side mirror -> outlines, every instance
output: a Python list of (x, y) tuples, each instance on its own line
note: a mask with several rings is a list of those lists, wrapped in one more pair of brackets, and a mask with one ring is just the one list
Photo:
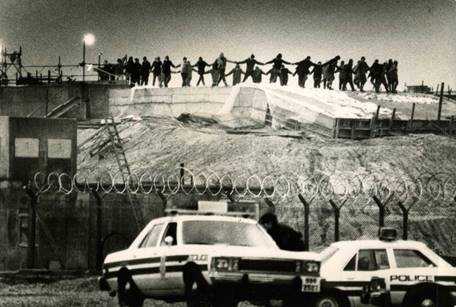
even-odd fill
[(167, 247), (168, 246), (172, 246), (174, 241), (174, 240), (172, 236), (167, 236), (164, 241)]

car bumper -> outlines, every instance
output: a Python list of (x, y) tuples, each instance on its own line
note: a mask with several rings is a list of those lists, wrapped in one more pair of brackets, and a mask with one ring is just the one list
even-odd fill
[(291, 295), (297, 295), (317, 293), (320, 292), (320, 278), (311, 276), (276, 275), (272, 274), (244, 273), (210, 273), (210, 279), (211, 283), (214, 287), (227, 288), (231, 288), (234, 292), (242, 297), (260, 299), (281, 299), (289, 297)]

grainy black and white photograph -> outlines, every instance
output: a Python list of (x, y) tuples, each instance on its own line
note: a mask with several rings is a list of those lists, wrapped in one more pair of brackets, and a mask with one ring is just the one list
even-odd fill
[(0, 0), (0, 306), (205, 307), (456, 307), (456, 105), (456, 2), (452, 0), (229, 0)]

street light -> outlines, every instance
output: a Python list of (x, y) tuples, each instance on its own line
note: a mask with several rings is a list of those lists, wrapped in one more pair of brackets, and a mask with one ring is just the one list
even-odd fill
[(86, 57), (86, 46), (90, 46), (94, 44), (96, 39), (95, 40), (95, 36), (91, 33), (86, 33), (83, 38), (83, 61), (81, 64), (83, 72), (82, 76), (83, 80), (84, 83), (85, 81), (85, 75)]

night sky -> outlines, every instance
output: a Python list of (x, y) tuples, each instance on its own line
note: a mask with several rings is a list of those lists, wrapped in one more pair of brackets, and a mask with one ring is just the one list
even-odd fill
[(366, 56), (369, 64), (377, 57), (382, 61), (391, 58), (399, 60), (400, 83), (418, 83), (422, 80), (434, 86), (442, 80), (456, 87), (456, 0), (417, 0), (413, 1), (397, 0), (373, 1), (369, 0), (255, 1), (232, 0), (228, 1), (205, 0), (201, 1), (87, 0), (0, 0), (0, 42), (13, 49), (22, 44), (24, 51), (24, 64), (43, 64), (56, 63), (59, 54), (65, 64), (81, 62), (82, 53), (82, 35), (87, 32), (93, 33), (98, 41), (88, 49), (88, 61), (96, 62), (98, 52), (103, 52), (103, 58), (112, 61), (126, 54), (138, 57), (145, 55), (150, 57), (169, 55), (176, 63), (180, 63), (183, 56), (188, 56), (193, 64), (199, 55), (212, 61), (222, 51), (231, 60), (243, 60), (253, 52), (259, 60), (269, 60), (279, 52), (283, 53), (285, 59), (295, 61), (310, 55), (314, 61), (324, 61), (338, 54), (344, 59)]

